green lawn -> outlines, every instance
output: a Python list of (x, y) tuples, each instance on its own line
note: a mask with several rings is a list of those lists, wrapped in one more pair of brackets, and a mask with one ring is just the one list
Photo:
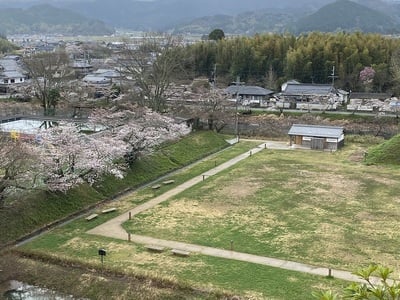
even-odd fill
[(122, 273), (127, 275), (144, 276), (173, 282), (178, 281), (184, 286), (189, 285), (201, 290), (213, 289), (217, 291), (229, 291), (229, 293), (247, 296), (247, 299), (312, 299), (311, 295), (312, 291), (330, 289), (337, 291), (348, 285), (348, 283), (340, 280), (306, 274), (243, 262), (217, 258), (192, 253), (190, 257), (184, 258), (171, 255), (168, 251), (161, 253), (151, 253), (142, 246), (130, 242), (89, 235), (84, 232), (88, 229), (108, 219), (102, 216), (93, 223), (81, 219), (49, 233), (20, 248), (19, 251), (45, 260), (62, 260), (64, 264), (80, 264), (101, 270), (102, 266), (97, 251), (101, 248), (106, 249), (107, 254), (104, 260), (104, 269), (109, 272)]
[(139, 215), (123, 225), (127, 230), (139, 234), (221, 248), (229, 249), (231, 240), (234, 241), (235, 250), (254, 254), (281, 258), (329, 267), (351, 270), (370, 263), (379, 263), (400, 270), (398, 259), (398, 242), (400, 238), (400, 209), (398, 205), (400, 201), (400, 172), (399, 168), (387, 167), (367, 166), (351, 159), (352, 153), (345, 150), (334, 153), (307, 151), (275, 151), (267, 150), (241, 162), (234, 167), (210, 178), (161, 205)]
[[(134, 233), (228, 249), (233, 240), (235, 250), (352, 271), (366, 264), (374, 262), (389, 266), (399, 271), (397, 262), (396, 243), (400, 236), (397, 222), (400, 212), (396, 205), (399, 200), (399, 187), (395, 184), (400, 178), (400, 172), (397, 168), (366, 166), (360, 160), (364, 149), (349, 144), (345, 149), (335, 153), (308, 151), (289, 151), (265, 150), (246, 159), (230, 169), (211, 177), (167, 202), (136, 216), (123, 226)], [(247, 263), (216, 258), (195, 254), (187, 258), (176, 257), (167, 252), (158, 254), (146, 251), (142, 245), (89, 235), (85, 231), (179, 183), (254, 147), (254, 143), (242, 142), (235, 146), (170, 176), (176, 182), (156, 191), (148, 187), (109, 205), (116, 206), (119, 211), (103, 215), (91, 222), (81, 219), (55, 230), (18, 249), (24, 252), (47, 258), (55, 258), (100, 267), (97, 250), (104, 247), (108, 251), (104, 267), (108, 269), (129, 274), (142, 274), (175, 280), (201, 288), (210, 287), (227, 290), (258, 299), (312, 299), (311, 292), (320, 289), (341, 290), (347, 283), (337, 280)]]

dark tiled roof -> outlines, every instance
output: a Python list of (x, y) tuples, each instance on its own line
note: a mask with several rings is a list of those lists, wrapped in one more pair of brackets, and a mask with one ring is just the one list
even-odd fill
[(251, 95), (264, 96), (269, 95), (275, 93), (272, 91), (261, 87), (255, 86), (242, 86), (232, 85), (225, 89), (225, 93), (232, 94), (237, 94), (238, 90), (239, 91), (239, 95)]
[(340, 138), (343, 133), (343, 127), (330, 126), (308, 125), (298, 124), (294, 124), (291, 128), (288, 133), (290, 135), (297, 135), (315, 137), (337, 138)]
[(335, 92), (335, 89), (329, 84), (296, 84), (288, 83), (285, 90), (281, 92), (285, 95), (327, 95), (332, 92)]

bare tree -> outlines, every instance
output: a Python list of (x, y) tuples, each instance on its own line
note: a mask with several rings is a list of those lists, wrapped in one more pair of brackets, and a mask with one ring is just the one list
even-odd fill
[(270, 65), (269, 69), (265, 76), (265, 83), (266, 87), (270, 89), (275, 90), (277, 89), (277, 77), (276, 73), (273, 69), (272, 65)]
[(181, 69), (181, 59), (176, 47), (181, 42), (170, 36), (147, 37), (141, 45), (134, 50), (128, 46), (124, 49), (123, 56), (120, 60), (120, 64), (124, 73), (128, 76), (132, 78), (139, 89), (139, 95), (138, 102), (140, 105), (147, 106), (153, 110), (159, 112), (165, 111), (166, 103), (166, 98), (165, 93), (169, 87), (174, 73)]
[(202, 102), (202, 107), (203, 115), (207, 118), (208, 122), (208, 126), (210, 130), (214, 130), (219, 133), (225, 126), (231, 122), (232, 116), (232, 110), (230, 109), (226, 110), (225, 108), (230, 104), (227, 101), (226, 96), (220, 91), (216, 91), (214, 90), (209, 93), (206, 100)]
[(175, 116), (183, 116), (186, 118), (191, 118), (193, 122), (193, 129), (203, 125), (201, 120), (207, 120), (207, 125), (209, 130), (214, 130), (219, 133), (226, 125), (232, 123), (232, 118), (234, 121), (234, 116), (235, 112), (233, 108), (233, 104), (227, 100), (227, 95), (220, 90), (212, 90), (208, 89), (206, 92), (203, 88), (200, 93), (196, 94), (197, 99), (191, 104), (179, 103), (177, 102), (169, 107)]
[(32, 81), (35, 91), (35, 95), (40, 101), (45, 115), (54, 115), (56, 106), (59, 99), (60, 99), (62, 86), (69, 72), (69, 58), (65, 51), (61, 50), (53, 52), (40, 53), (24, 58), (24, 65)]

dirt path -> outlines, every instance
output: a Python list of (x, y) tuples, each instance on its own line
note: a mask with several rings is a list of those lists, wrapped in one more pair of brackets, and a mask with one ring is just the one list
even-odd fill
[[(231, 250), (227, 250), (167, 240), (163, 240), (155, 238), (130, 234), (130, 241), (141, 244), (148, 244), (160, 246), (172, 249), (177, 249), (212, 256), (260, 264), (290, 270), (323, 276), (330, 275), (340, 279), (357, 282), (365, 282), (349, 272), (340, 270), (329, 269), (325, 267), (321, 267), (290, 261), (238, 252)], [(250, 150), (206, 172), (202, 175), (195, 177), (157, 197), (149, 201), (130, 210), (123, 214), (100, 225), (88, 231), (89, 234), (99, 235), (124, 240), (128, 240), (128, 233), (122, 228), (122, 224), (129, 219), (129, 213), (133, 216), (153, 207), (165, 201), (200, 182), (228, 168), (254, 154), (265, 149), (272, 149), (289, 150), (291, 149), (286, 142), (265, 141), (257, 147)]]

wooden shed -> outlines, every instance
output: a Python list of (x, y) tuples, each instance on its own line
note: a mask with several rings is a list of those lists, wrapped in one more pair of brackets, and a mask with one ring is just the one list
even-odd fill
[(290, 146), (297, 145), (310, 149), (323, 150), (335, 151), (344, 145), (344, 131), (343, 127), (314, 125), (294, 124), (290, 129), (288, 133), (290, 138)]

